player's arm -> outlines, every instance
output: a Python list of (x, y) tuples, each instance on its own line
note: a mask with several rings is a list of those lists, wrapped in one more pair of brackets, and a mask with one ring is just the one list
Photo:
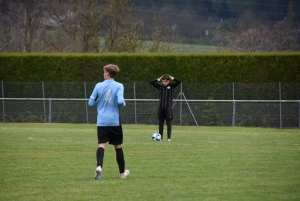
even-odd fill
[(118, 89), (117, 96), (118, 105), (125, 106), (126, 105), (124, 97), (124, 88), (122, 84), (121, 87)]
[(161, 81), (162, 75), (161, 77), (151, 81), (150, 82), (151, 85), (156, 88), (159, 88), (160, 86), (159, 82)]
[(97, 89), (96, 85), (90, 97), (88, 104), (90, 106), (94, 106), (96, 104), (98, 96)]
[(169, 76), (171, 77), (171, 81), (172, 80), (175, 82), (170, 85), (174, 88), (181, 84), (183, 82), (179, 79), (174, 77)]

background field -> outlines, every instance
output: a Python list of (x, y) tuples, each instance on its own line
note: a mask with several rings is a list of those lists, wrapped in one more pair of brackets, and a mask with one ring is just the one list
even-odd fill
[[(171, 43), (170, 48), (171, 46), (172, 52), (179, 53), (177, 52), (186, 53), (204, 53), (217, 52), (224, 51), (225, 49), (224, 47), (220, 47), (211, 45), (203, 45), (195, 44), (177, 43)], [(153, 41), (145, 41), (145, 42), (142, 48), (141, 47), (141, 52), (149, 52), (148, 50), (152, 45)], [(101, 40), (101, 46), (100, 51), (104, 51), (105, 52), (103, 48), (104, 48), (104, 43), (105, 39)]]
[[(171, 48), (172, 46), (173, 52), (196, 53), (205, 53), (212, 52), (223, 51), (226, 49), (223, 47), (211, 46), (207, 45), (189, 44), (172, 43)], [(148, 52), (148, 49), (151, 47), (152, 41), (146, 41), (145, 44), (141, 50), (141, 52)]]
[(156, 125), (124, 125), (124, 149), (127, 169), (131, 170), (131, 175), (128, 179), (120, 180), (118, 176), (118, 170), (115, 160), (115, 153), (112, 146), (108, 146), (105, 153), (103, 178), (100, 182), (93, 179), (95, 167), (96, 137), (96, 125), (82, 124), (19, 124), (1, 123), (0, 128), (0, 200), (128, 200), (256, 200), (300, 200), (300, 129), (274, 129), (264, 128), (173, 126), (173, 141), (151, 142), (151, 135), (158, 130)]

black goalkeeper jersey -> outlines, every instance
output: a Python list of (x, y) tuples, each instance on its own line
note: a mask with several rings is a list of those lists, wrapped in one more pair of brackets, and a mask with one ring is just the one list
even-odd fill
[(177, 87), (182, 81), (176, 78), (174, 78), (174, 83), (170, 83), (166, 86), (165, 86), (157, 81), (158, 80), (154, 80), (150, 82), (151, 85), (159, 90), (160, 107), (163, 108), (168, 108), (172, 107), (173, 97), (173, 89)]

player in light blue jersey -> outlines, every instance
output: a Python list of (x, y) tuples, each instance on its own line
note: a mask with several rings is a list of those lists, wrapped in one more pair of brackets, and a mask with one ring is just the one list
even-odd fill
[(119, 169), (120, 177), (122, 179), (127, 178), (130, 174), (129, 170), (125, 170), (125, 162), (124, 155), (122, 147), (123, 139), (123, 132), (121, 123), (120, 112), (119, 106), (125, 106), (124, 93), (124, 89), (123, 84), (115, 81), (114, 79), (120, 70), (118, 66), (113, 64), (109, 64), (103, 67), (104, 75), (103, 73), (104, 81), (97, 84), (96, 85), (90, 97), (88, 104), (89, 106), (93, 106), (97, 104), (97, 126), (98, 144), (98, 148), (96, 152), (97, 166), (95, 176), (95, 180), (100, 180), (102, 176), (103, 161), (105, 148), (107, 143), (114, 145), (116, 153), (116, 158)]

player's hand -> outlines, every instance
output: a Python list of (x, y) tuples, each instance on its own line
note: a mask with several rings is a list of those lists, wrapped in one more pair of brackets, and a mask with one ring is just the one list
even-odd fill
[(159, 77), (157, 80), (158, 82), (161, 81), (161, 80), (163, 76)]
[(173, 78), (170, 74), (169, 76), (171, 80), (174, 80), (174, 76)]

